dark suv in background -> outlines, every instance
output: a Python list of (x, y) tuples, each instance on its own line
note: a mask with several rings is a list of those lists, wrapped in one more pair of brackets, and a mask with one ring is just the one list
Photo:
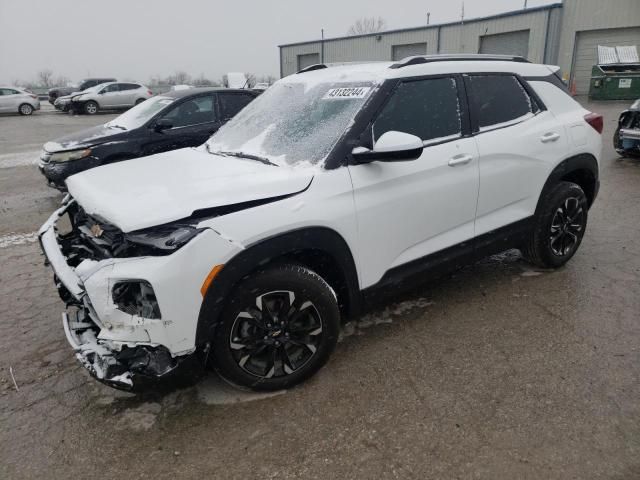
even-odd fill
[(106, 77), (102, 78), (90, 78), (82, 80), (77, 86), (57, 87), (48, 90), (48, 100), (50, 104), (54, 105), (56, 99), (61, 96), (70, 95), (71, 93), (83, 91), (88, 88), (101, 84), (101, 83), (112, 82), (117, 80), (114, 78), (109, 78)]
[(221, 89), (208, 87), (173, 91), (153, 97), (137, 105), (112, 121), (46, 143), (41, 154), (39, 167), (50, 186), (64, 191), (66, 178), (76, 173), (102, 165), (177, 149), (201, 145), (224, 124), (255, 98), (260, 93), (248, 90)]

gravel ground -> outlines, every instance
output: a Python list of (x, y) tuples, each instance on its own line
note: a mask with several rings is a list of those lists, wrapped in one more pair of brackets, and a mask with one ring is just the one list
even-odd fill
[(557, 271), (536, 271), (511, 252), (488, 259), (415, 291), (343, 328), (341, 343), (328, 365), (315, 377), (298, 388), (268, 396), (234, 391), (212, 375), (197, 386), (163, 395), (132, 396), (97, 384), (73, 359), (61, 326), (60, 315), (63, 306), (56, 295), (49, 268), (45, 268), (33, 233), (60, 199), (48, 188), (27, 155), (49, 139), (112, 117), (77, 117), (42, 111), (30, 118), (0, 116), (0, 479), (54, 478), (222, 478), (227, 479), (274, 478), (343, 478), (632, 479), (640, 477), (640, 161), (619, 159), (609, 144), (618, 113), (626, 104), (604, 103), (586, 107), (606, 114), (600, 195), (591, 211), (588, 230), (580, 251), (566, 267)]

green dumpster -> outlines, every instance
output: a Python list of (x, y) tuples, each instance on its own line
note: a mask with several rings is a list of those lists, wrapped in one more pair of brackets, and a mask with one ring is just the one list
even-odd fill
[(640, 97), (640, 64), (614, 64), (612, 65), (597, 65), (593, 66), (589, 93), (590, 98), (596, 100), (634, 100)]

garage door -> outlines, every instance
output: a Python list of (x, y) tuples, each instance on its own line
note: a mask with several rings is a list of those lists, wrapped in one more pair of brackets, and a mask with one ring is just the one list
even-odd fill
[(303, 69), (312, 65), (319, 64), (320, 62), (319, 53), (312, 53), (310, 54), (302, 54), (297, 56), (298, 71)]
[(426, 55), (427, 51), (427, 43), (413, 43), (411, 44), (406, 44), (396, 45), (392, 46), (392, 60), (395, 61), (401, 60), (407, 57), (411, 56), (422, 55)]
[(516, 55), (528, 58), (528, 51), (530, 31), (528, 30), (517, 31), (504, 33), (481, 36), (480, 43), (480, 53), (491, 54)]
[(576, 38), (572, 75), (572, 80), (575, 84), (577, 94), (588, 94), (592, 67), (597, 63), (597, 49), (598, 45), (609, 46), (613, 47), (620, 46), (637, 45), (640, 49), (640, 27), (629, 28), (611, 29), (578, 32)]

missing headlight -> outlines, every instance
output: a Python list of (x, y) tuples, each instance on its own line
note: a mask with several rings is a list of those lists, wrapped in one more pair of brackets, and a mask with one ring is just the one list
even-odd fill
[(149, 282), (142, 280), (127, 280), (115, 284), (112, 290), (112, 295), (113, 301), (118, 309), (128, 314), (151, 319), (161, 319), (161, 314), (154, 290)]
[(125, 237), (128, 243), (137, 246), (140, 254), (157, 254), (164, 255), (169, 254), (185, 245), (201, 232), (205, 230), (204, 228), (196, 228), (190, 225), (169, 224), (164, 226), (150, 228), (129, 233)]

